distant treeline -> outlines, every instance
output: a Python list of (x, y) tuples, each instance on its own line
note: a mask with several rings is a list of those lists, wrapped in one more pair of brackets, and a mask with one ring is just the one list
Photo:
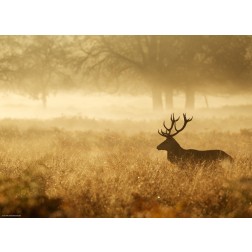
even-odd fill
[(152, 96), (153, 108), (159, 110), (165, 108), (170, 110), (173, 106), (173, 95), (180, 92), (185, 93), (185, 106), (193, 109), (195, 102), (195, 92), (199, 93), (204, 96), (207, 104), (207, 95), (221, 95), (251, 92), (252, 68), (252, 36), (147, 36), (0, 36), (0, 87), (5, 91), (17, 92), (41, 100), (45, 106), (48, 94), (59, 90), (80, 89), (90, 92), (104, 92), (115, 93), (148, 94)]

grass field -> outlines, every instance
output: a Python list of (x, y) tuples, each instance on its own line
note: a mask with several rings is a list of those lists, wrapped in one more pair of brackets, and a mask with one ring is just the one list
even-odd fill
[[(196, 167), (192, 164), (187, 167), (179, 168), (169, 163), (166, 158), (166, 151), (157, 151), (156, 146), (165, 139), (157, 134), (157, 129), (162, 126), (162, 121), (139, 122), (123, 121), (99, 121), (76, 118), (69, 119), (61, 118), (53, 121), (25, 120), (1, 120), (0, 127), (0, 212), (2, 216), (15, 215), (23, 217), (252, 217), (252, 133), (249, 129), (251, 125), (251, 118), (228, 118), (221, 120), (208, 119), (203, 122), (190, 123), (186, 130), (176, 137), (178, 141), (184, 148), (207, 149), (222, 149), (235, 159), (234, 163), (224, 166), (217, 165), (213, 167)], [(201, 130), (197, 131), (195, 126), (200, 124)]]

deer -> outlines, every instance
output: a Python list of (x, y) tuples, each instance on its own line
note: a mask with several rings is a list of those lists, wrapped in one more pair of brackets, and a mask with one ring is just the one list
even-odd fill
[[(179, 116), (176, 120), (173, 113), (170, 118), (171, 122), (171, 126), (168, 128), (165, 124), (165, 120), (163, 123), (164, 129), (165, 127), (165, 132), (161, 129), (162, 130), (157, 132), (162, 136), (166, 138), (166, 140), (157, 146), (157, 150), (163, 150), (167, 151), (167, 158), (170, 162), (179, 166), (183, 165), (192, 164), (210, 164), (227, 160), (232, 163), (233, 158), (225, 152), (221, 150), (203, 150), (187, 149), (183, 149), (179, 144), (173, 137), (178, 134), (185, 129), (188, 122), (192, 121), (193, 117), (189, 118), (186, 117), (186, 113), (183, 114), (184, 122), (183, 126), (178, 130), (176, 125), (177, 121), (181, 118)], [(172, 133), (173, 128), (175, 131), (175, 133)]]

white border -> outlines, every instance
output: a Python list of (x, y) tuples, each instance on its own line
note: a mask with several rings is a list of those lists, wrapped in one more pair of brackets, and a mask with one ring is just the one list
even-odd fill
[(196, 252), (229, 251), (246, 251), (250, 248), (251, 238), (251, 219), (63, 219), (20, 219), (16, 221), (13, 219), (6, 219), (0, 223), (5, 223), (4, 228), (1, 224), (1, 247), (6, 251), (35, 251), (39, 252), (50, 251), (72, 251), (76, 252), (81, 251), (118, 251), (124, 252), (133, 251), (152, 251), (192, 251)]
[(231, 0), (227, 1), (207, 0), (147, 0), (143, 1), (139, 0), (57, 0), (53, 1), (49, 0), (8, 0), (0, 2), (0, 33), (5, 35), (22, 34), (47, 34), (56, 35), (61, 34), (74, 35), (87, 34), (91, 35), (98, 34), (131, 34), (135, 35), (148, 34), (219, 34), (223, 35), (228, 34), (251, 34), (251, 12), (250, 1), (246, 0)]
[[(61, 0), (7, 0), (0, 3), (0, 34), (8, 35), (19, 34), (67, 34), (71, 35), (88, 34), (173, 34), (252, 34), (250, 1), (184, 0), (155, 0), (150, 1), (124, 0), (73, 0), (69, 1)], [(251, 219), (145, 219), (58, 219), (2, 219), (0, 225), (1, 247), (6, 251), (85, 251), (113, 251), (205, 251), (247, 251), (251, 246), (250, 234), (251, 224)]]

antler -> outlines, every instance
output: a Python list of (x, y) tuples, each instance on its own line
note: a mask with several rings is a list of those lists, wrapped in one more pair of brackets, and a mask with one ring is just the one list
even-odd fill
[[(184, 120), (184, 124), (181, 129), (178, 130), (176, 126), (176, 122), (181, 118), (179, 117), (176, 119), (175, 120), (174, 114), (174, 112), (171, 116), (171, 127), (169, 128), (166, 127), (165, 122), (164, 120), (163, 125), (165, 127), (166, 131), (165, 133), (161, 128), (161, 133), (158, 129), (158, 133), (162, 136), (167, 137), (171, 136), (172, 137), (176, 135), (180, 132), (185, 128), (187, 123), (193, 119), (193, 117), (187, 119), (185, 112), (183, 115)], [(171, 132), (173, 128), (173, 126), (176, 131), (175, 133), (171, 134)]]
[(171, 114), (170, 121), (171, 119), (171, 127), (169, 128), (168, 129), (166, 125), (165, 124), (165, 120), (163, 123), (164, 128), (165, 126), (166, 132), (163, 132), (162, 128), (160, 133), (159, 129), (158, 132), (161, 136), (167, 137), (171, 135), (171, 131), (174, 125), (179, 119), (181, 117), (179, 117), (176, 119), (175, 120), (174, 114), (175, 113)]

